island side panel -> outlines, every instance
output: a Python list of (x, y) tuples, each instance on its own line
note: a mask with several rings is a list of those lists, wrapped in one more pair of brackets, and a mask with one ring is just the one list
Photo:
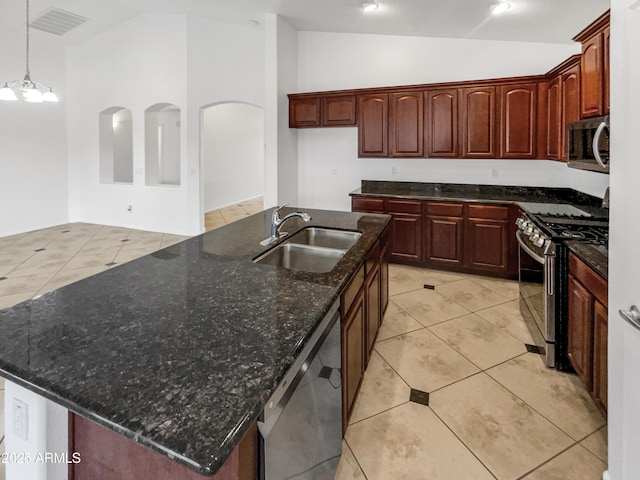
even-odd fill
[(69, 452), (80, 452), (81, 463), (69, 465), (69, 480), (155, 480), (256, 480), (258, 472), (258, 449), (257, 424), (253, 425), (231, 454), (223, 466), (212, 476), (203, 476), (174, 461), (96, 423), (74, 414), (69, 413)]

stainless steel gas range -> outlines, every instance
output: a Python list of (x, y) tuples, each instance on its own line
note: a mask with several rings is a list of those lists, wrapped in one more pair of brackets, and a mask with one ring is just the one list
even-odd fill
[(523, 316), (530, 324), (535, 325), (532, 332), (537, 346), (545, 356), (547, 366), (563, 370), (571, 370), (567, 354), (567, 272), (568, 268), (566, 240), (578, 240), (606, 247), (608, 242), (608, 220), (594, 217), (585, 211), (567, 204), (519, 203), (524, 212), (516, 221), (518, 228), (516, 235), (519, 245), (519, 265), (520, 309)]

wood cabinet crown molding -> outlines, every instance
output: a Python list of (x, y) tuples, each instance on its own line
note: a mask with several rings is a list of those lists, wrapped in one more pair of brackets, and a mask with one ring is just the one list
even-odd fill
[(603, 13), (603, 14), (590, 24), (583, 30), (573, 37), (573, 41), (581, 43), (592, 37), (600, 31), (609, 26), (610, 22), (610, 9)]

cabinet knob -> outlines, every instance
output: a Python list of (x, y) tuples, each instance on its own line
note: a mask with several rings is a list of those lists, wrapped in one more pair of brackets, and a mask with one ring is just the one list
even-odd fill
[(623, 319), (636, 328), (640, 330), (640, 311), (636, 305), (632, 305), (629, 310), (624, 310), (620, 309), (619, 314)]

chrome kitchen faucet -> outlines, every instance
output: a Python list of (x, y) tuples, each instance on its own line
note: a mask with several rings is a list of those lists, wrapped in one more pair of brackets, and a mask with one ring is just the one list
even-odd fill
[(280, 232), (280, 229), (287, 220), (294, 217), (302, 218), (303, 221), (308, 222), (312, 219), (309, 214), (301, 212), (293, 212), (288, 214), (282, 218), (280, 216), (279, 211), (287, 205), (287, 204), (274, 208), (272, 215), (271, 236), (260, 242), (260, 245), (265, 246), (269, 245), (288, 234), (285, 232)]

